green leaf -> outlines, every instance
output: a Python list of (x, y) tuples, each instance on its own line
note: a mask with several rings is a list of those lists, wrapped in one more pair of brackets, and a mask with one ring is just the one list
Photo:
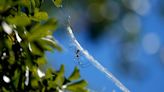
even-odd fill
[(66, 89), (74, 92), (88, 92), (88, 91), (85, 87), (87, 86), (87, 82), (84, 80), (80, 80), (80, 81), (73, 83), (69, 85), (68, 85)]
[(54, 49), (48, 44), (44, 41), (44, 40), (40, 39), (36, 41), (40, 44), (40, 47), (44, 50), (49, 51), (53, 51)]
[(20, 74), (21, 73), (17, 70), (15, 70), (14, 75), (12, 78), (12, 82), (13, 82), (16, 89), (18, 86)]
[(62, 0), (52, 0), (54, 4), (57, 8), (62, 7)]
[(54, 90), (57, 86), (57, 85), (54, 81), (50, 80), (48, 82), (48, 89), (54, 88)]
[(52, 41), (50, 41), (42, 39), (38, 39), (38, 40), (31, 42), (30, 47), (31, 45), (32, 52), (33, 54), (38, 55), (43, 55), (39, 53), (41, 53), (47, 51), (54, 51), (54, 48), (60, 51), (61, 51), (61, 47), (59, 46), (58, 45), (58, 44)]
[(35, 3), (35, 0), (31, 0), (31, 4), (34, 9), (36, 5)]
[(34, 76), (36, 80), (41, 78), (38, 76), (38, 71), (37, 73), (38, 67), (33, 65), (34, 66), (28, 66), (30, 71), (32, 72), (33, 78)]
[(28, 7), (31, 7), (31, 0), (21, 0), (21, 4), (22, 4)]
[(52, 78), (53, 74), (53, 70), (50, 68), (48, 68), (46, 72), (46, 76), (45, 76), (47, 79)]
[(62, 86), (64, 82), (64, 65), (61, 65), (59, 72), (58, 71), (57, 76), (55, 80), (55, 84), (60, 85), (58, 86)]
[(40, 47), (42, 46), (38, 43), (36, 42), (32, 43), (34, 42), (30, 43), (30, 44), (32, 51), (31, 51), (34, 55), (38, 55), (42, 56), (44, 53), (43, 54), (44, 50)]
[(31, 32), (27, 34), (28, 40), (31, 41), (37, 39), (39, 39), (48, 35), (52, 35), (53, 31), (55, 31), (55, 29), (57, 25), (57, 23), (55, 19), (49, 19), (47, 22), (41, 25), (42, 24), (37, 24), (33, 27), (32, 28), (30, 31)]
[(59, 51), (63, 50), (62, 49), (57, 43), (54, 39), (50, 39), (46, 38), (48, 39), (42, 39), (41, 42), (44, 43), (44, 44), (49, 46), (52, 47), (52, 50), (50, 48), (49, 51), (52, 51), (53, 49), (54, 48), (58, 50)]
[(36, 7), (40, 7), (41, 3), (45, 0), (35, 0), (35, 5)]
[(17, 61), (15, 61), (14, 52), (12, 51), (9, 52), (10, 55), (9, 60), (9, 64), (13, 64)]
[(11, 0), (0, 0), (0, 13), (1, 13), (7, 10), (17, 3), (16, 1), (14, 2)]
[(43, 87), (41, 92), (46, 92), (45, 87)]
[(86, 87), (87, 86), (87, 82), (84, 80), (80, 80), (80, 81), (73, 83), (67, 86), (70, 88), (73, 87)]
[(46, 58), (43, 56), (39, 58), (36, 60), (36, 62), (38, 65), (42, 65), (46, 64)]
[(45, 12), (35, 12), (33, 19), (36, 21), (47, 20), (48, 18), (48, 14)]
[(76, 80), (80, 78), (80, 75), (79, 70), (76, 66), (73, 72), (69, 78), (68, 79), (72, 81), (72, 80)]
[[(52, 36), (53, 32), (54, 32), (56, 27), (57, 27), (57, 21), (54, 19), (48, 19), (48, 15), (47, 12), (45, 12), (41, 11), (41, 3), (46, 0), (0, 0), (0, 20), (4, 21), (11, 25), (12, 29), (18, 31), (20, 37), (21, 37), (22, 41), (19, 43), (20, 42), (15, 42), (16, 36), (14, 33), (10, 34), (7, 34), (3, 29), (1, 24), (0, 27), (0, 40), (1, 38), (0, 45), (0, 55), (2, 55), (6, 56), (2, 61), (0, 65), (0, 73), (5, 74), (10, 77), (11, 81), (10, 83), (5, 83), (5, 85), (0, 86), (0, 91), (5, 92), (17, 91), (22, 90), (20, 91), (37, 92), (45, 92), (50, 91), (54, 92), (59, 91), (58, 88), (61, 90), (64, 84), (69, 86), (63, 89), (66, 89), (66, 91), (77, 92), (87, 92), (86, 87), (87, 83), (84, 81), (77, 81), (80, 77), (79, 71), (76, 66), (75, 68), (71, 75), (67, 78), (65, 77), (64, 72), (65, 72), (64, 65), (61, 65), (59, 71), (55, 71), (52, 69), (48, 69), (45, 76), (41, 78), (40, 77), (38, 73), (38, 69), (43, 69), (46, 62), (45, 52), (48, 51), (52, 51), (55, 49), (54, 48), (60, 51), (61, 51), (61, 48)], [(57, 7), (62, 7), (62, 0), (53, 0), (54, 5)], [(28, 74), (29, 80), (29, 84), (25, 86), (25, 82), (27, 74)], [(27, 66), (29, 71), (27, 73)]]
[(26, 26), (30, 24), (31, 22), (29, 18), (27, 18), (29, 17), (24, 14), (20, 14), (22, 15), (17, 15), (14, 17), (9, 16), (11, 17), (7, 17), (6, 21), (7, 19), (7, 23), (8, 22), (11, 24), (18, 26)]
[(38, 83), (37, 79), (32, 79), (31, 82), (31, 86), (35, 88), (37, 88), (39, 84)]
[(5, 92), (11, 92), (8, 90), (4, 87), (2, 87), (2, 91)]

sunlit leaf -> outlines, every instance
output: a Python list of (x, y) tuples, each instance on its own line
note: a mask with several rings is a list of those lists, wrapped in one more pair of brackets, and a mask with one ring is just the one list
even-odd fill
[(45, 78), (46, 77), (48, 79), (52, 77), (53, 75), (53, 71), (51, 68), (47, 69)]
[(72, 80), (76, 80), (80, 78), (79, 70), (76, 66), (73, 72), (69, 78), (68, 79), (72, 81)]
[(52, 81), (48, 81), (48, 86), (49, 90), (50, 88), (54, 88), (54, 90), (57, 86), (57, 84), (55, 82), (51, 80)]
[[(42, 40), (41, 41), (45, 44), (49, 46), (58, 50), (59, 51), (63, 50), (62, 49), (57, 43), (55, 40), (46, 38), (42, 38)], [(51, 52), (51, 49), (50, 50)]]
[(7, 21), (11, 24), (13, 24), (19, 26), (26, 26), (30, 24), (31, 22), (29, 18), (25, 15), (18, 15), (14, 17), (7, 17)]
[(55, 80), (55, 84), (60, 85), (58, 86), (62, 86), (62, 85), (64, 82), (64, 65), (61, 65), (59, 72), (58, 72)]
[(44, 56), (39, 58), (36, 60), (36, 62), (38, 65), (42, 65), (46, 64), (46, 58)]
[(45, 12), (35, 12), (34, 17), (33, 19), (37, 21), (43, 20), (47, 20), (48, 18), (48, 14)]
[(55, 49), (53, 48), (44, 41), (41, 39), (37, 40), (37, 41), (40, 45), (41, 48), (47, 51), (53, 51)]
[(38, 85), (38, 81), (36, 79), (32, 79), (31, 82), (32, 87), (37, 88), (39, 84)]
[(32, 75), (38, 75), (37, 72), (38, 68), (35, 66), (29, 66), (29, 70), (32, 71)]
[(81, 92), (87, 92), (87, 89), (84, 88), (87, 86), (87, 82), (85, 80), (81, 80), (81, 81), (76, 82), (69, 85), (68, 85), (67, 89), (71, 91), (78, 92), (76, 91)]
[(33, 54), (37, 55), (41, 55), (42, 56), (43, 55), (43, 51), (44, 51), (40, 46), (40, 44), (36, 42), (32, 43), (30, 43), (32, 51)]
[(55, 6), (59, 8), (60, 7), (62, 7), (62, 0), (52, 0)]
[(57, 24), (56, 20), (52, 19), (49, 19), (47, 22), (41, 25), (42, 24), (37, 24), (31, 29), (29, 34), (28, 35), (30, 41), (34, 39), (36, 39), (44, 37), (48, 35), (52, 35), (52, 34), (54, 31), (57, 25)]

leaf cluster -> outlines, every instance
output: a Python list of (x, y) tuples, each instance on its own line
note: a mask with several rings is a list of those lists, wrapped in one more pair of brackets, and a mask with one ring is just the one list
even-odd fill
[[(45, 55), (45, 51), (54, 51), (54, 49), (61, 51), (61, 47), (60, 47), (52, 36), (57, 26), (57, 21), (53, 18), (49, 18), (47, 12), (39, 10), (42, 4), (43, 4), (43, 0), (0, 0), (0, 92), (56, 92), (64, 91), (77, 92), (85, 92), (89, 91), (86, 88), (87, 84), (85, 80), (80, 80), (80, 76), (79, 71), (76, 66), (71, 75), (67, 79), (64, 74), (65, 70), (64, 69), (64, 65), (62, 65), (58, 72), (52, 69), (48, 68), (44, 73), (40, 71), (47, 62)], [(52, 2), (56, 5), (55, 6), (59, 7), (61, 3), (61, 0), (57, 0)], [(38, 71), (41, 72), (43, 76), (40, 76)], [(8, 79), (8, 81), (5, 80), (6, 76)]]

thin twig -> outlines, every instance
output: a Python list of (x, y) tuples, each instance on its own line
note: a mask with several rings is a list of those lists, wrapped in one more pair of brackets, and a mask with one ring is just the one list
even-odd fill
[(68, 33), (72, 41), (76, 48), (80, 50), (89, 61), (99, 70), (103, 73), (110, 79), (114, 82), (117, 87), (124, 92), (130, 92), (116, 77), (109, 71), (103, 66), (99, 63), (100, 62), (95, 59), (94, 58), (93, 56), (88, 53), (88, 51), (83, 48), (77, 40), (74, 35), (72, 29), (70, 25), (68, 25), (67, 28)]

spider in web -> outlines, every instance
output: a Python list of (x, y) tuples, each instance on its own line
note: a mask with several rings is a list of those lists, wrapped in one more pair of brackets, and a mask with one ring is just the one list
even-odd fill
[(75, 57), (78, 64), (79, 66), (80, 64), (80, 67), (84, 68), (89, 66), (89, 63), (87, 61), (86, 63), (83, 56), (82, 58), (82, 54), (80, 50), (78, 48), (75, 52)]

